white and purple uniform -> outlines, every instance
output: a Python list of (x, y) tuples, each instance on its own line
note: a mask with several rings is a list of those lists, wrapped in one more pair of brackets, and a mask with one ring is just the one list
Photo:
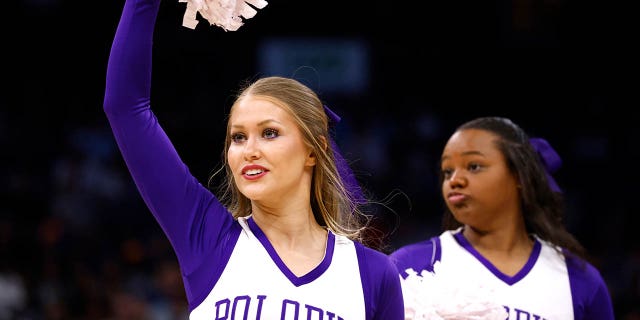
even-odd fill
[(588, 320), (614, 320), (611, 301), (606, 285), (598, 271), (590, 264), (575, 257), (566, 257), (549, 244), (536, 237), (531, 255), (522, 269), (515, 275), (509, 276), (502, 273), (479, 253), (473, 247), (466, 239), (460, 229), (453, 231), (446, 231), (437, 237), (404, 246), (392, 253), (391, 257), (403, 277), (407, 277), (405, 270), (411, 268), (419, 273), (423, 270), (433, 271), (433, 264), (439, 261), (438, 270), (445, 269), (447, 273), (459, 276), (460, 283), (479, 283), (493, 290), (495, 301), (504, 306), (508, 313), (508, 320)]
[(153, 31), (161, 0), (127, 0), (118, 26), (109, 57), (104, 108), (123, 157), (142, 197), (172, 244), (179, 262), (189, 306), (190, 319), (261, 319), (265, 320), (282, 319), (354, 320), (359, 319), (404, 320), (404, 312), (401, 287), (395, 266), (386, 255), (329, 231), (325, 255), (321, 263), (307, 274), (300, 277), (293, 274), (282, 261), (263, 233), (251, 217), (235, 220), (213, 194), (196, 180), (182, 161), (150, 108), (151, 63)]

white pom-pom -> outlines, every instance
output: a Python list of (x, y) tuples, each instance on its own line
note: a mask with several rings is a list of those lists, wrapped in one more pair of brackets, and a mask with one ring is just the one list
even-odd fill
[(478, 319), (489, 320), (503, 320), (509, 317), (504, 307), (493, 300), (493, 290), (481, 284), (475, 284), (461, 281), (460, 275), (447, 274), (446, 270), (440, 270), (438, 261), (434, 265), (434, 272), (423, 271), (419, 274), (413, 269), (406, 269), (408, 276), (401, 280), (405, 306), (405, 320), (474, 320)]
[(198, 23), (197, 12), (212, 25), (218, 26), (222, 28), (226, 31), (236, 31), (244, 24), (243, 19), (249, 19), (255, 16), (257, 12), (256, 8), (261, 9), (265, 7), (268, 3), (264, 0), (179, 0), (179, 2), (186, 2), (187, 6), (183, 20), (183, 26), (194, 29)]

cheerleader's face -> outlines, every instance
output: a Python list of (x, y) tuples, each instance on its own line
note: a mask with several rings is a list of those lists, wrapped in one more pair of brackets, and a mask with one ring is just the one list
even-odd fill
[(310, 147), (305, 144), (299, 128), (291, 115), (278, 105), (266, 98), (246, 97), (233, 107), (229, 121), (229, 130), (230, 141), (227, 153), (227, 160), (233, 175), (234, 180), (240, 192), (253, 201), (263, 201), (276, 206), (283, 201), (309, 198), (312, 173), (316, 162)]
[(484, 230), (503, 227), (503, 224), (513, 220), (509, 218), (520, 214), (517, 181), (514, 175), (509, 171), (504, 156), (497, 147), (495, 142), (499, 137), (487, 131), (476, 129), (466, 129), (453, 134), (448, 141), (444, 149), (441, 160), (441, 169), (443, 177), (442, 192), (447, 206), (454, 216), (460, 223)]

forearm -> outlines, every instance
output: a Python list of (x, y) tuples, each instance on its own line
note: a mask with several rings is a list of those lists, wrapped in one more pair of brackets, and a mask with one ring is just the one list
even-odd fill
[(155, 23), (161, 0), (127, 0), (122, 13), (111, 48), (107, 69), (106, 86), (104, 101), (104, 108), (107, 115), (113, 115), (125, 112), (134, 113), (149, 106), (152, 64), (152, 48)]

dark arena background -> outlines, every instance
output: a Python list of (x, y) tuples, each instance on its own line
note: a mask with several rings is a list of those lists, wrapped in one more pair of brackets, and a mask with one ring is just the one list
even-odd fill
[[(163, 0), (155, 35), (152, 106), (192, 173), (204, 183), (220, 164), (226, 117), (232, 95), (244, 80), (271, 74), (291, 76), (309, 84), (342, 119), (336, 129), (336, 139), (363, 186), (373, 198), (387, 201), (387, 206), (371, 207), (377, 225), (386, 233), (384, 251), (438, 234), (442, 207), (437, 179), (439, 153), (456, 126), (476, 116), (507, 116), (534, 136), (547, 138), (561, 156), (564, 164), (555, 176), (567, 199), (567, 226), (586, 248), (608, 284), (618, 319), (640, 319), (640, 220), (637, 208), (640, 162), (638, 112), (637, 34), (635, 12), (615, 1), (542, 0), (385, 2), (381, 1), (306, 1), (274, 0), (236, 32), (226, 32), (202, 20), (194, 31), (180, 26), (186, 4), (173, 0)], [(108, 53), (124, 1), (19, 0), (2, 3), (2, 91), (0, 103), (0, 319), (186, 319), (186, 300), (173, 251), (138, 194), (117, 150), (102, 108)]]

